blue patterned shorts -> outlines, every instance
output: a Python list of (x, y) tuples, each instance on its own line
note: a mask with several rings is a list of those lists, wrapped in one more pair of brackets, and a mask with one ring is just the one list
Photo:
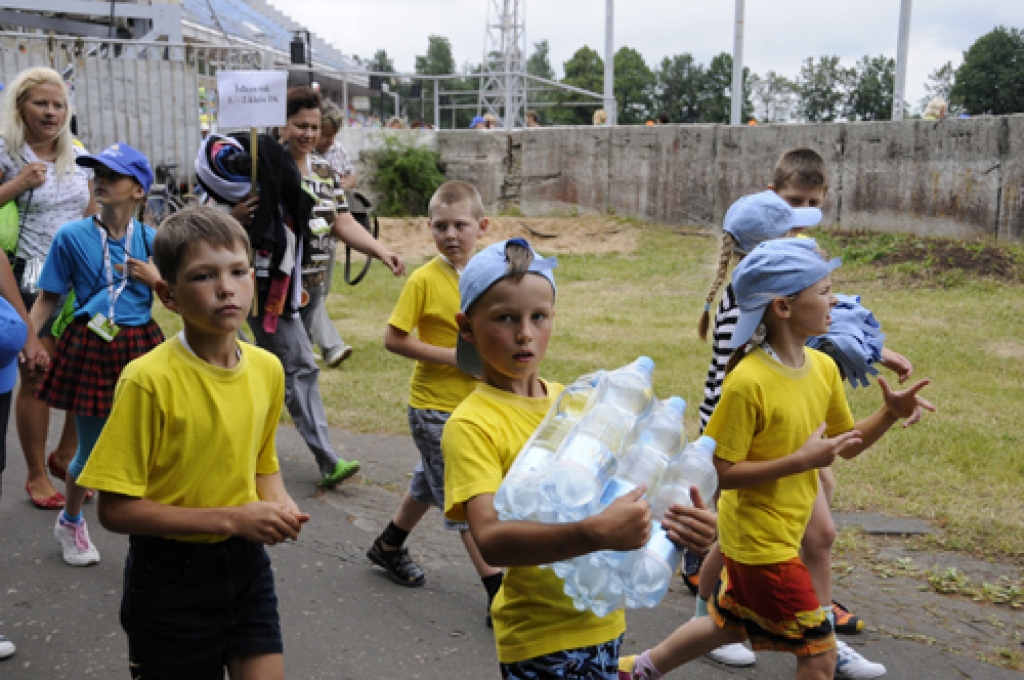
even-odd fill
[(614, 640), (594, 646), (561, 651), (511, 664), (500, 664), (502, 678), (506, 680), (617, 680), (619, 652), (624, 636), (620, 636)]

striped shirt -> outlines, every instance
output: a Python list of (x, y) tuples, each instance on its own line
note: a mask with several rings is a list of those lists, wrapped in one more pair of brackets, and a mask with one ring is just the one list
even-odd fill
[(339, 140), (335, 140), (332, 145), (328, 148), (324, 155), (333, 170), (343, 177), (354, 174), (355, 168), (349, 159), (348, 155), (344, 147)]
[(726, 288), (716, 313), (713, 335), (713, 355), (705, 382), (704, 399), (700, 407), (700, 432), (703, 432), (720, 398), (728, 362), (734, 350), (727, 348), (732, 336), (739, 317), (739, 310), (731, 283)]

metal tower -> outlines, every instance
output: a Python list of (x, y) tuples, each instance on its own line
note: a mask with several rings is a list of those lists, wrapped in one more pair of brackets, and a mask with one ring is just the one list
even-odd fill
[(526, 82), (522, 75), (526, 69), (525, 0), (488, 0), (488, 11), (484, 45), (483, 72), (479, 93), (478, 109), (481, 114), (492, 113), (500, 120), (504, 128), (523, 127), (526, 107)]

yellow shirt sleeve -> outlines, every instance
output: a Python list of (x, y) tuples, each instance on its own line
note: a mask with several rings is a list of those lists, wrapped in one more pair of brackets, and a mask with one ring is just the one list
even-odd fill
[(824, 359), (827, 363), (825, 370), (830, 371), (831, 396), (828, 406), (826, 436), (831, 437), (847, 432), (853, 429), (855, 422), (846, 397), (845, 387), (838, 369), (831, 358), (823, 355)]
[(504, 477), (503, 463), (498, 454), (496, 445), (484, 431), (471, 422), (456, 419), (450, 420), (444, 429), (441, 444), (445, 462), (445, 516), (452, 521), (466, 521), (464, 504), (479, 495), (496, 493)]
[(426, 302), (425, 287), (421, 277), (414, 273), (404, 284), (398, 299), (389, 317), (388, 324), (408, 334), (412, 333), (423, 315)]
[(715, 455), (724, 460), (734, 463), (746, 460), (754, 437), (760, 430), (761, 414), (760, 405), (753, 399), (748, 386), (740, 384), (734, 374), (730, 374), (723, 385), (722, 396), (707, 425), (705, 434), (715, 440), (717, 444)]
[(283, 368), (279, 361), (274, 364), (271, 391), (270, 408), (264, 425), (256, 467), (256, 474), (263, 475), (273, 474), (279, 471), (280, 467), (276, 451), (276, 433), (284, 402), (284, 389), (285, 384)]
[(134, 380), (121, 378), (116, 387), (112, 411), (82, 473), (76, 482), (86, 487), (133, 497), (142, 497), (147, 487), (151, 456), (161, 435), (160, 426), (165, 420), (154, 394)]

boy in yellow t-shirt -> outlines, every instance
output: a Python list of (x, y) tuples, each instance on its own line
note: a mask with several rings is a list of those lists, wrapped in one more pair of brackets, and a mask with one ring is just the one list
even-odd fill
[(266, 351), (236, 341), (236, 333), (251, 306), (253, 291), (247, 234), (234, 219), (214, 209), (199, 207), (178, 212), (162, 225), (153, 242), (153, 257), (161, 275), (156, 291), (167, 308), (181, 315), (185, 330), (125, 368), (116, 389), (111, 415), (80, 478), (81, 484), (101, 491), (98, 516), (107, 530), (130, 535), (120, 618), (127, 635), (132, 678), (222, 678), (226, 667), (232, 679), (283, 679), (282, 641), (273, 576), (265, 546), (296, 538), (307, 519), (284, 488), (275, 449), (275, 434), (284, 399), (284, 375), (279, 361)]
[[(451, 180), (437, 189), (428, 206), (429, 228), (439, 255), (412, 274), (404, 286), (385, 329), (385, 346), (389, 351), (416, 361), (410, 384), (408, 418), (412, 437), (421, 455), (421, 460), (415, 467), (409, 487), (389, 523), (367, 552), (367, 558), (385, 570), (393, 581), (403, 586), (416, 587), (425, 584), (424, 572), (409, 555), (404, 543), (409, 534), (432, 505), (444, 509), (444, 461), (441, 449), (441, 433), (451, 414), (462, 400), (475, 389), (478, 380), (456, 367), (455, 348), (458, 329), (455, 320), (459, 307), (459, 276), (474, 252), (477, 239), (486, 231), (488, 224), (479, 193), (471, 184)], [(488, 596), (488, 609), (502, 582), (502, 572), (486, 563), (480, 555), (467, 524), (444, 519), (446, 528), (459, 531)], [(486, 623), (492, 624), (488, 613)]]
[[(551, 336), (555, 293), (554, 258), (541, 259), (524, 239), (513, 239), (489, 246), (470, 260), (460, 278), (459, 338), (456, 351), (458, 365), (465, 373), (482, 376), (482, 383), (456, 409), (445, 428), (441, 444), (445, 460), (445, 515), (453, 521), (467, 521), (481, 553), (488, 563), (509, 567), (492, 609), (498, 657), (503, 678), (572, 677), (615, 680), (625, 618), (621, 610), (602, 618), (576, 609), (554, 572), (536, 567), (600, 550), (630, 550), (644, 545), (650, 532), (651, 512), (642, 487), (617, 499), (598, 515), (574, 523), (556, 524), (498, 520), (493, 497), (519, 452), (561, 392), (562, 386), (539, 378), (539, 368)], [(684, 546), (704, 550), (714, 536), (715, 517), (701, 506), (663, 519)]]

